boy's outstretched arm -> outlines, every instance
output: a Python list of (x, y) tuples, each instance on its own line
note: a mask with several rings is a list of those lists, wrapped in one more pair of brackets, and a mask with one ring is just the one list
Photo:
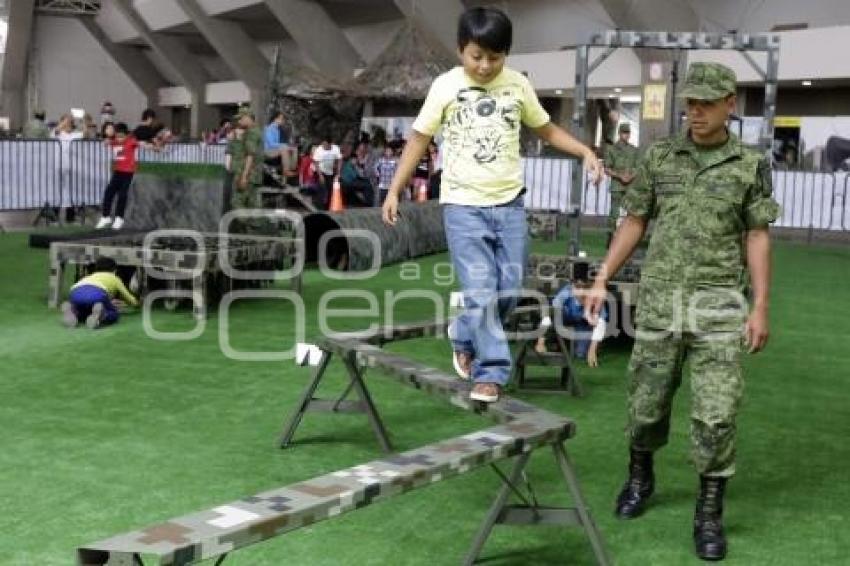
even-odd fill
[(598, 184), (602, 179), (604, 172), (603, 168), (596, 156), (590, 148), (582, 143), (562, 128), (550, 122), (533, 130), (539, 137), (560, 151), (573, 155), (582, 159), (585, 169), (589, 172), (594, 183)]
[(384, 223), (391, 226), (396, 224), (397, 219), (398, 197), (405, 185), (412, 175), (419, 161), (427, 150), (431, 137), (413, 129), (406, 143), (389, 189), (386, 199), (382, 208), (382, 216)]

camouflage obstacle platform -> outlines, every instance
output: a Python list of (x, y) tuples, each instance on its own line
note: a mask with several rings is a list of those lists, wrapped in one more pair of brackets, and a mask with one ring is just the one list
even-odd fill
[[(389, 439), (369, 393), (364, 376), (366, 368), (374, 368), (413, 388), (446, 400), (460, 408), (493, 419), (498, 425), (405, 452), (389, 455), (370, 462), (261, 493), (84, 546), (78, 549), (79, 566), (144, 564), (143, 557), (150, 556), (159, 564), (182, 565), (217, 557), (219, 565), (229, 553), (262, 541), (349, 512), (379, 501), (489, 465), (503, 482), (462, 563), (469, 565), (475, 563), (495, 524), (526, 525), (578, 525), (589, 539), (597, 565), (610, 565), (600, 536), (586, 504), (563, 443), (576, 433), (574, 421), (506, 396), (497, 403), (488, 406), (469, 401), (470, 383), (380, 348), (385, 342), (429, 336), (445, 337), (446, 323), (437, 322), (384, 328), (370, 334), (325, 339), (320, 346), (323, 354), (305, 391), (285, 427), (281, 443), (288, 446), (303, 415), (310, 410), (366, 413), (382, 446), (389, 452)], [(541, 506), (524, 472), (533, 450), (550, 446), (575, 507), (567, 508)], [(355, 390), (359, 401), (327, 401), (313, 398), (333, 355), (343, 361), (351, 382), (343, 397)], [(512, 470), (506, 474), (495, 464), (513, 458)], [(507, 504), (512, 493), (523, 503)]]
[[(256, 286), (257, 280), (250, 272), (266, 272), (271, 280), (277, 270), (292, 270), (291, 284), (294, 290), (300, 293), (303, 267), (303, 240), (296, 238), (275, 238), (249, 235), (217, 234), (204, 234), (192, 231), (175, 230), (63, 242), (53, 242), (50, 247), (50, 264), (48, 306), (54, 308), (58, 307), (64, 284), (64, 274), (68, 264), (75, 264), (78, 268), (93, 264), (100, 257), (112, 258), (119, 267), (131, 267), (136, 269), (140, 286), (139, 293), (143, 299), (149, 291), (163, 287), (168, 290), (161, 296), (179, 298), (192, 298), (195, 318), (204, 318), (213, 297), (219, 297), (239, 286)], [(178, 288), (185, 283), (192, 291)]]
[[(442, 252), (448, 248), (443, 224), (442, 209), (436, 200), (423, 203), (402, 202), (399, 207), (400, 220), (393, 228), (383, 224), (381, 208), (352, 208), (340, 213), (318, 212), (304, 216), (306, 261), (317, 261), (320, 247), (325, 250), (328, 265), (339, 270), (364, 271), (375, 265), (381, 267), (409, 259)], [(326, 245), (320, 246), (323, 236), (327, 239)]]

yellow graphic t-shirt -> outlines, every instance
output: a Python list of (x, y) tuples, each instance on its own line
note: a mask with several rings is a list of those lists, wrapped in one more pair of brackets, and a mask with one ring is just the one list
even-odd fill
[(413, 127), (420, 134), (432, 136), (443, 126), (443, 171), (441, 180), (440, 203), (485, 206), (503, 204), (514, 199), (523, 186), (519, 149), (521, 123), (532, 128), (541, 127), (550, 121), (550, 117), (542, 107), (529, 80), (521, 73), (505, 67), (500, 74), (487, 84), (479, 84), (467, 76), (462, 67), (457, 67), (438, 77), (434, 82)]

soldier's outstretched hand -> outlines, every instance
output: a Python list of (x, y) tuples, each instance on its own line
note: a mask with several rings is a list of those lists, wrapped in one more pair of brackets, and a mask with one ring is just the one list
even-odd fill
[(583, 161), (585, 170), (588, 172), (593, 183), (597, 185), (600, 183), (604, 175), (604, 169), (601, 163), (592, 150), (588, 150), (584, 157)]
[(767, 316), (765, 312), (757, 309), (751, 312), (746, 322), (745, 329), (745, 340), (749, 353), (755, 353), (761, 351), (767, 344), (769, 333)]
[(599, 317), (606, 300), (607, 290), (605, 284), (602, 280), (597, 280), (588, 292), (586, 301), (584, 314), (585, 318), (590, 325), (595, 327), (599, 321)]

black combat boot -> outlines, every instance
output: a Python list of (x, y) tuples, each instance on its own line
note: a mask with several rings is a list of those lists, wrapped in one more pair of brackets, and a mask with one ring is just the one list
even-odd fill
[(647, 501), (654, 491), (653, 452), (640, 451), (632, 449), (630, 452), (629, 477), (623, 487), (617, 499), (615, 513), (617, 517), (624, 519), (631, 519), (640, 516), (645, 510)]
[(724, 559), (727, 551), (727, 545), (722, 523), (723, 499), (727, 478), (700, 476), (700, 492), (696, 504), (693, 534), (696, 553), (699, 558), (704, 560), (715, 561)]

